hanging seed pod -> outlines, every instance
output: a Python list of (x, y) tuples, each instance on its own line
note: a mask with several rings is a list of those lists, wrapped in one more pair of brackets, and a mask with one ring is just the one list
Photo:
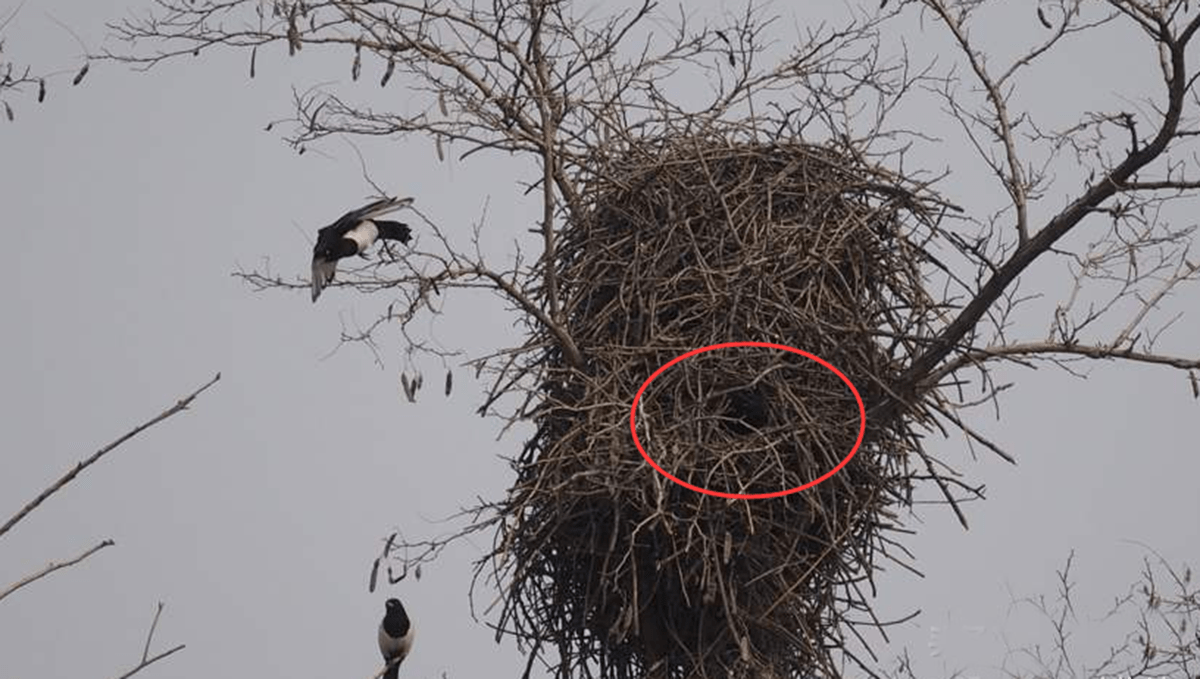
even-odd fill
[(298, 155), (303, 155), (306, 151), (306, 147), (304, 146), (300, 146), (298, 153)]
[(251, 79), (254, 79), (256, 74), (256, 67), (257, 45), (252, 50), (250, 62), (250, 72), (249, 74)]
[(438, 103), (440, 112), (444, 116), (448, 116), (448, 109), (445, 100), (444, 91), (439, 91), (438, 96)]
[(377, 557), (374, 561), (371, 571), (369, 581), (369, 593), (374, 593), (376, 587), (378, 572), (381, 560)]
[(438, 158), (440, 162), (445, 162), (445, 157), (443, 143), (440, 136), (435, 138), (435, 147)]
[(79, 85), (87, 74), (90, 67), (90, 63), (85, 62), (85, 63), (80, 70), (72, 80), (72, 85), (75, 86)]
[(46, 88), (44, 79), (39, 79), (38, 103), (44, 102), (46, 94)]
[(6, 100), (4, 103), (5, 113), (7, 118), (10, 122), (14, 121), (15, 116), (13, 110)]
[(356, 45), (354, 58), (351, 71), (352, 81), (357, 81), (361, 71), (361, 45)]
[(1039, 6), (1036, 11), (1038, 19), (1043, 26), (1047, 29), (1051, 29), (1054, 27), (1051, 23), (1047, 18), (1042, 7)]
[(418, 372), (414, 384), (414, 393), (420, 389), (423, 384), (423, 374)]
[(405, 375), (402, 378), (402, 385), (405, 391), (405, 398), (411, 403), (415, 402), (415, 383)]
[(1195, 371), (1189, 373), (1189, 377), (1192, 390), (1194, 398), (1200, 399), (1200, 382), (1197, 378)]
[(395, 66), (393, 58), (389, 57), (385, 72), (380, 82), (380, 87), (386, 87), (386, 86), (393, 74)]
[(449, 397), (452, 391), (453, 375), (452, 370), (448, 369), (446, 373), (444, 391), (444, 396)]

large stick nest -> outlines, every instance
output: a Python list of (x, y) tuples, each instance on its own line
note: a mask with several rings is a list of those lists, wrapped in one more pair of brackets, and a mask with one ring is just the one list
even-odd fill
[[(869, 411), (889, 394), (914, 349), (910, 339), (928, 335), (930, 309), (920, 276), (914, 235), (930, 218), (924, 204), (892, 175), (830, 148), (796, 143), (732, 143), (718, 138), (685, 136), (640, 142), (615, 157), (598, 157), (559, 237), (557, 276), (567, 329), (586, 358), (584, 370), (571, 369), (556, 349), (543, 352), (534, 368), (548, 378), (534, 420), (539, 428), (516, 463), (519, 475), (505, 508), (501, 543), (508, 583), (501, 627), (559, 653), (561, 676), (637, 677), (826, 676), (839, 674), (833, 651), (845, 648), (847, 622), (872, 620), (868, 599), (875, 559), (886, 551), (894, 507), (910, 496), (913, 474), (905, 463), (919, 441), (910, 429), (920, 416), (867, 421), (866, 440), (846, 468), (812, 489), (769, 500), (726, 500), (685, 489), (652, 470), (635, 449), (628, 427), (630, 403), (641, 384), (660, 366), (688, 350), (716, 343), (753, 339), (785, 344), (822, 356), (855, 383)], [(649, 454), (670, 473), (702, 488), (733, 493), (765, 493), (797, 487), (828, 472), (850, 452), (861, 426), (858, 405), (844, 382), (817, 362), (767, 347), (711, 350), (676, 365), (654, 380), (644, 396), (637, 429)], [(553, 346), (552, 334), (534, 339)]]

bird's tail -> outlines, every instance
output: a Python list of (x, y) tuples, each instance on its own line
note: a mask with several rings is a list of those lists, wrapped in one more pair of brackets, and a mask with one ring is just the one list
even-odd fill
[(394, 663), (390, 662), (384, 674), (382, 679), (398, 679), (398, 671), (400, 663), (398, 660)]
[(379, 232), (379, 237), (385, 239), (395, 240), (406, 243), (411, 239), (411, 231), (407, 224), (395, 221), (377, 220), (372, 221), (376, 226)]

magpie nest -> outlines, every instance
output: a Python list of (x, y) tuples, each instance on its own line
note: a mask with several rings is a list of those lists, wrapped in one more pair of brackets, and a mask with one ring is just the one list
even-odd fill
[[(504, 519), (496, 551), (506, 589), (500, 626), (538, 649), (553, 649), (559, 676), (687, 678), (839, 676), (846, 659), (867, 665), (845, 642), (864, 625), (878, 625), (869, 606), (876, 559), (887, 557), (897, 509), (909, 501), (916, 473), (908, 464), (921, 444), (913, 429), (926, 420), (919, 404), (883, 418), (866, 417), (866, 439), (846, 467), (812, 488), (771, 499), (726, 499), (689, 490), (665, 478), (646, 463), (630, 436), (630, 405), (642, 382), (671, 359), (698, 347), (734, 341), (774, 342), (811, 352), (840, 370), (857, 388), (868, 413), (895, 392), (901, 369), (916, 352), (915, 338), (929, 336), (935, 313), (922, 286), (918, 234), (935, 231), (936, 206), (889, 173), (837, 149), (794, 142), (732, 143), (716, 135), (646, 139), (613, 156), (599, 156), (589, 171), (581, 201), (560, 234), (556, 273), (568, 330), (585, 357), (582, 369), (571, 367), (555, 347), (542, 352), (531, 367), (546, 378), (532, 417), (538, 428), (515, 463), (519, 476), (501, 512)], [(862, 421), (855, 395), (841, 378), (814, 360), (773, 348), (745, 347), (710, 350), (678, 363), (650, 383), (638, 411), (638, 435), (647, 452), (667, 473), (696, 486), (725, 493), (762, 494), (794, 488), (830, 473), (854, 448)], [(556, 347), (554, 337), (546, 332), (530, 341)]]

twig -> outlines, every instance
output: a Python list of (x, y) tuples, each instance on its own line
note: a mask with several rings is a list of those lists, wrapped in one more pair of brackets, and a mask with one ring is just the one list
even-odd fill
[(995, 116), (996, 132), (1004, 146), (1009, 175), (998, 174), (1011, 198), (1016, 212), (1016, 223), (1020, 245), (1029, 240), (1027, 183), (1016, 148), (1016, 143), (1005, 98), (997, 84), (988, 73), (980, 55), (971, 44), (960, 21), (952, 16), (948, 7), (939, 0), (926, 2), (930, 8), (940, 16), (960, 46), (979, 82), (983, 86), (992, 105)]
[(74, 558), (58, 563), (51, 562), (41, 570), (23, 578), (0, 592), (0, 601), (17, 590), (42, 578), (58, 570), (72, 566), (79, 563), (101, 549), (115, 544), (111, 539), (105, 539)]
[(984, 348), (970, 351), (951, 361), (932, 373), (928, 379), (931, 384), (939, 381), (967, 365), (992, 358), (1010, 358), (1049, 354), (1072, 355), (1094, 359), (1123, 360), (1170, 366), (1179, 369), (1200, 369), (1200, 358), (1193, 359), (1175, 356), (1136, 351), (1131, 348), (1116, 348), (1110, 345), (1090, 345), (1052, 342), (1027, 342)]
[(1185, 56), (1189, 41), (1200, 28), (1200, 16), (1190, 22), (1178, 37), (1166, 37), (1160, 40), (1161, 47), (1169, 58), (1170, 72), (1166, 78), (1167, 100), (1161, 123), (1154, 137), (1142, 147), (1130, 151), (1120, 163), (1052, 218), (1035, 234), (1021, 244), (1007, 261), (991, 275), (960, 313), (912, 363), (901, 379), (902, 383), (931, 385), (927, 378), (934, 369), (978, 323), (1019, 275), (1059, 240), (1116, 193), (1140, 170), (1164, 154), (1178, 132), (1189, 90)]
[[(159, 602), (151, 625), (147, 635), (142, 656), (138, 664), (118, 677), (116, 679), (127, 679), (149, 666), (185, 648), (186, 644), (180, 644), (160, 653), (150, 656), (150, 648), (159, 618), (164, 607), (163, 603)], [(195, 393), (198, 393), (209, 385), (204, 386)]]
[(76, 477), (82, 471), (98, 461), (105, 455), (150, 427), (186, 409), (195, 398), (218, 381), (221, 376), (219, 372), (211, 380), (155, 417), (136, 427), (79, 463), (36, 497), (0, 527), (0, 537), (47, 499)]
[(142, 659), (143, 664), (148, 659), (150, 647), (152, 640), (155, 631), (164, 606), (163, 602), (159, 602), (149, 631), (146, 640), (144, 647)]

